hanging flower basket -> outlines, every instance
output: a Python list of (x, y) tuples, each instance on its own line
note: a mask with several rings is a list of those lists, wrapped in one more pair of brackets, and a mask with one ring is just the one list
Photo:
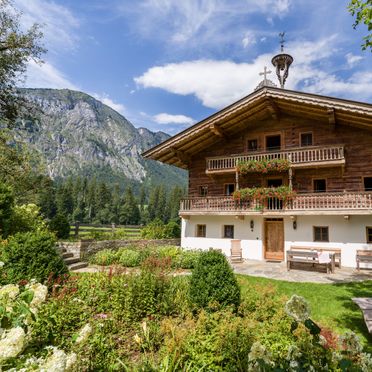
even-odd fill
[(262, 160), (254, 160), (244, 161), (238, 162), (237, 166), (237, 170), (239, 174), (244, 175), (251, 173), (260, 173), (264, 174), (272, 172), (284, 172), (290, 170), (290, 161), (286, 159), (266, 159)]
[(271, 198), (275, 198), (282, 201), (287, 202), (294, 199), (296, 197), (297, 193), (288, 186), (280, 186), (275, 188), (273, 187), (267, 187), (269, 188), (261, 187), (245, 188), (237, 190), (233, 193), (233, 198), (238, 201), (253, 200), (263, 202)]

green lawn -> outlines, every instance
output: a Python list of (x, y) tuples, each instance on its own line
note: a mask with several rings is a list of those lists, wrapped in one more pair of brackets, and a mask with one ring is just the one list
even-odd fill
[(242, 296), (249, 290), (251, 284), (256, 284), (271, 285), (277, 290), (278, 294), (285, 295), (289, 297), (294, 294), (302, 296), (308, 300), (311, 306), (312, 313), (311, 314), (313, 320), (324, 326), (334, 329), (340, 333), (346, 330), (351, 330), (358, 334), (367, 348), (369, 352), (372, 352), (372, 335), (369, 334), (363, 319), (360, 309), (352, 302), (351, 298), (356, 297), (372, 297), (372, 280), (368, 281), (339, 284), (328, 284), (300, 283), (281, 281), (243, 275), (237, 275), (242, 288)]

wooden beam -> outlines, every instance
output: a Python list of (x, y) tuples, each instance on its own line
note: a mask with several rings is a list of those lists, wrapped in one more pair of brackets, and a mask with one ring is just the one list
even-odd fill
[(279, 120), (280, 118), (280, 110), (276, 103), (275, 103), (273, 99), (269, 98), (268, 97), (265, 101), (266, 103), (266, 107), (270, 114), (274, 120)]
[(191, 161), (191, 157), (189, 155), (182, 151), (176, 149), (172, 147), (170, 150), (171, 150), (172, 156), (176, 157), (182, 165), (188, 166), (189, 165)]
[(329, 108), (327, 111), (329, 124), (334, 127), (336, 124), (335, 110), (333, 108)]
[(223, 129), (222, 131), (220, 126), (216, 124), (211, 124), (210, 123), (209, 128), (213, 134), (221, 138), (227, 139), (226, 138), (227, 136)]

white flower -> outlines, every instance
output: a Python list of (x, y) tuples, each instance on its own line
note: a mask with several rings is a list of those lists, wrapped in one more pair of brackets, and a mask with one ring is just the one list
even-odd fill
[(303, 297), (295, 295), (293, 295), (287, 303), (286, 302), (285, 309), (286, 313), (293, 318), (298, 322), (303, 322), (310, 318), (310, 308), (308, 303)]
[(30, 284), (28, 284), (26, 288), (32, 291), (34, 294), (33, 298), (30, 304), (31, 309), (35, 312), (40, 305), (41, 303), (45, 302), (48, 292), (48, 290), (46, 286), (39, 283), (35, 282), (32, 280)]
[(92, 327), (88, 324), (86, 324), (79, 332), (79, 334), (76, 340), (76, 343), (81, 343), (85, 342), (92, 332)]
[(52, 354), (50, 354), (40, 366), (39, 369), (40, 372), (64, 372), (66, 369), (67, 360), (67, 356), (65, 352), (55, 347), (51, 348), (53, 349)]
[(18, 295), (20, 291), (18, 285), (10, 284), (3, 286), (0, 289), (0, 299), (6, 297), (7, 297), (10, 299), (15, 299)]
[(4, 262), (0, 261), (0, 268), (1, 268), (6, 264)]
[(0, 340), (0, 362), (5, 361), (10, 358), (15, 357), (20, 353), (21, 353), (24, 348), (25, 344), (25, 333), (22, 327), (17, 327), (9, 330), (10, 331), (3, 332), (2, 336)]
[(77, 360), (77, 355), (75, 353), (71, 353), (67, 355), (66, 362), (66, 371), (70, 371), (76, 362)]

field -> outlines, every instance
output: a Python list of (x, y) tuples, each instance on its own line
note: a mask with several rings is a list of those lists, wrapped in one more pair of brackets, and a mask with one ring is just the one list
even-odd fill
[[(139, 239), (141, 235), (141, 226), (132, 226), (116, 225), (113, 233), (113, 228), (109, 225), (91, 225), (81, 224), (79, 227), (78, 237), (84, 239), (94, 238), (98, 239), (113, 236), (120, 237), (128, 239)], [(70, 239), (75, 239), (75, 226), (71, 225), (70, 235)]]

